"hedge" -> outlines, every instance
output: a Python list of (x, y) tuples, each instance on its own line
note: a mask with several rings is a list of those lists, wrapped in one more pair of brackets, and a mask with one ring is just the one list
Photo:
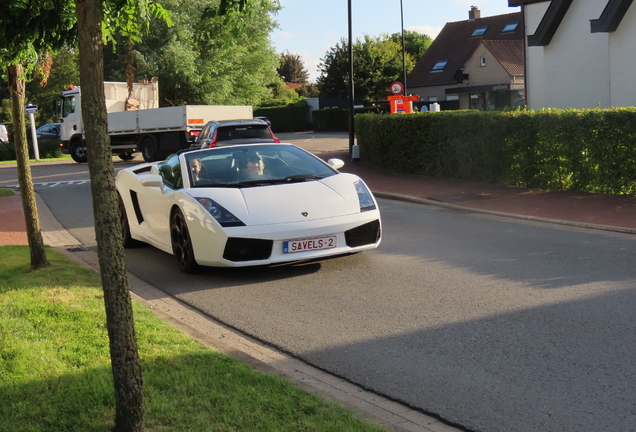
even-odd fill
[(266, 116), (271, 122), (271, 127), (274, 132), (284, 132), (305, 131), (308, 125), (307, 118), (307, 112), (309, 108), (306, 104), (305, 106), (293, 106), (273, 108), (261, 108), (254, 110), (254, 116)]
[[(317, 132), (337, 132), (348, 131), (349, 119), (348, 109), (344, 108), (331, 108), (329, 109), (314, 110), (312, 113), (313, 117), (313, 129)], [(363, 107), (354, 109), (355, 114), (372, 113), (379, 113), (388, 112), (389, 108), (387, 107), (382, 107), (377, 106), (373, 107)]]
[[(54, 158), (61, 157), (62, 153), (58, 145), (51, 143), (45, 144), (39, 144), (38, 148), (39, 158)], [(15, 147), (13, 143), (5, 142), (7, 143), (0, 143), (0, 161), (11, 161), (16, 160), (16, 154)], [(33, 148), (29, 141), (29, 156), (31, 159), (34, 158)]]
[(465, 179), (548, 190), (574, 190), (599, 193), (636, 194), (636, 108), (616, 108), (618, 109), (517, 111), (490, 113), (471, 111), (451, 111), (402, 115), (356, 115), (355, 128), (361, 156), (366, 162), (379, 167), (434, 177)]

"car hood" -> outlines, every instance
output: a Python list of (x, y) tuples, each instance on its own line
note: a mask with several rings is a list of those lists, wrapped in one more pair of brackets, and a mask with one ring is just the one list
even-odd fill
[(358, 179), (353, 176), (345, 175), (341, 178), (342, 174), (318, 181), (309, 181), (300, 183), (282, 184), (242, 188), (211, 188), (191, 189), (190, 194), (194, 197), (209, 197), (224, 207), (249, 226), (300, 222), (342, 216), (360, 212), (360, 207), (353, 183)]

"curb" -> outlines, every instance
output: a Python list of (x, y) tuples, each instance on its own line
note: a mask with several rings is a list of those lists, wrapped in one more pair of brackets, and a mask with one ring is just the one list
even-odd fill
[(529, 221), (562, 225), (575, 227), (631, 234), (636, 234), (636, 229), (623, 227), (564, 220), (516, 214), (475, 208), (424, 198), (419, 198), (405, 195), (376, 191), (371, 191), (375, 197), (419, 204), (430, 205), (469, 212)]

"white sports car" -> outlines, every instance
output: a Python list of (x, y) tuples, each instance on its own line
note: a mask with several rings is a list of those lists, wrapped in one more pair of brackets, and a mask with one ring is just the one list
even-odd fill
[(181, 151), (168, 157), (165, 161), (139, 165), (120, 171), (115, 181), (120, 198), (121, 219), (124, 230), (124, 246), (129, 247), (141, 240), (174, 255), (181, 270), (187, 273), (195, 271), (198, 265), (231, 267), (265, 265), (352, 253), (377, 247), (381, 240), (381, 219), (375, 198), (361, 179), (355, 175), (336, 171), (345, 164), (340, 159), (330, 159), (327, 164), (319, 158), (292, 144), (247, 144)]

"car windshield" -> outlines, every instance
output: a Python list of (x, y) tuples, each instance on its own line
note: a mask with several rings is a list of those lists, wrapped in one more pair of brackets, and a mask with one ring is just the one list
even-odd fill
[(190, 184), (194, 187), (248, 187), (316, 180), (334, 175), (338, 172), (309, 153), (293, 145), (269, 144), (225, 147), (217, 147), (184, 154), (186, 164), (189, 168)]

